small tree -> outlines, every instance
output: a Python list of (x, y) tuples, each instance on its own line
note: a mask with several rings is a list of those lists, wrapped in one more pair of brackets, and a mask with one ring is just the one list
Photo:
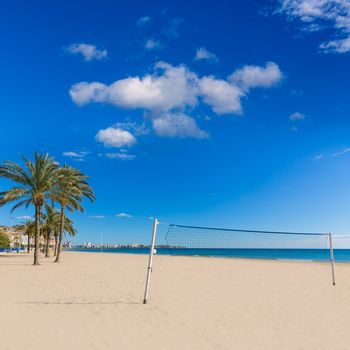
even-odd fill
[(10, 248), (10, 240), (8, 236), (3, 232), (0, 231), (0, 248)]

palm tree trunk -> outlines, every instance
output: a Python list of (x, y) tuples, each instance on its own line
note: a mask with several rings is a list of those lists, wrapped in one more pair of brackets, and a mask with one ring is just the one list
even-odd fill
[(60, 225), (59, 239), (58, 244), (57, 255), (55, 261), (56, 262), (58, 263), (60, 259), (60, 255), (62, 247), (63, 230), (64, 226), (64, 217), (65, 219), (64, 210), (64, 206), (61, 206), (61, 210)]
[(54, 252), (54, 256), (57, 256), (58, 244), (58, 238), (56, 230), (54, 234), (55, 240), (55, 245)]
[(51, 235), (51, 229), (49, 228), (47, 229), (46, 238), (45, 253), (45, 257), (49, 257), (49, 246)]
[(28, 255), (30, 252), (30, 235), (28, 232), (27, 250)]
[(35, 242), (34, 257), (34, 261), (33, 265), (40, 265), (39, 260), (39, 250), (40, 232), (40, 217), (41, 207), (40, 205), (36, 205), (35, 208)]

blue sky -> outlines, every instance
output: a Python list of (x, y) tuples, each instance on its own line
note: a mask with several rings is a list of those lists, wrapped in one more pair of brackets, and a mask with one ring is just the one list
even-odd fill
[[(89, 176), (97, 198), (93, 205), (86, 203), (86, 214), (72, 214), (80, 233), (74, 242), (98, 241), (101, 231), (106, 242), (148, 242), (151, 225), (150, 217), (156, 216), (163, 222), (254, 229), (349, 232), (350, 108), (349, 98), (350, 6), (346, 0), (220, 1), (198, 4), (193, 1), (59, 1), (46, 4), (41, 1), (14, 1), (3, 5), (1, 13), (0, 94), (1, 137), (0, 160), (20, 161), (20, 153), (30, 157), (34, 150), (48, 152), (61, 163), (66, 162), (79, 168)], [(0, 222), (6, 224), (22, 222), (22, 216), (32, 215), (33, 210), (18, 210), (11, 216), (9, 206), (0, 209)], [(0, 180), (0, 189), (7, 189), (10, 183)]]

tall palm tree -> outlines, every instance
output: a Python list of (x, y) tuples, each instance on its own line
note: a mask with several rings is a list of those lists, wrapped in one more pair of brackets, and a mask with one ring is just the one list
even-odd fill
[(34, 265), (39, 265), (39, 251), (40, 229), (40, 219), (42, 207), (52, 188), (55, 177), (58, 167), (57, 163), (47, 154), (42, 154), (35, 152), (34, 155), (34, 162), (31, 161), (23, 157), (25, 163), (25, 167), (22, 167), (16, 163), (8, 161), (5, 161), (0, 167), (0, 176), (8, 179), (17, 184), (11, 189), (0, 193), (0, 207), (11, 202), (18, 202), (12, 207), (12, 212), (19, 207), (24, 206), (28, 208), (30, 204), (33, 204), (35, 208), (35, 240), (34, 261)]
[(88, 177), (78, 170), (67, 165), (65, 165), (57, 171), (56, 180), (57, 180), (52, 193), (52, 198), (61, 206), (60, 215), (60, 223), (57, 253), (55, 262), (60, 262), (60, 255), (62, 248), (62, 242), (64, 227), (64, 223), (66, 218), (65, 213), (65, 208), (72, 212), (75, 210), (84, 211), (84, 209), (81, 204), (83, 197), (85, 197), (92, 201), (96, 198), (95, 197), (92, 189), (86, 181)]

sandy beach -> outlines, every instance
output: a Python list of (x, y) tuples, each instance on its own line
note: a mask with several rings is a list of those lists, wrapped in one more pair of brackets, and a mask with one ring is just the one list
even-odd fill
[(330, 265), (323, 263), (224, 259), (160, 256), (155, 256), (149, 304), (142, 306), (147, 260), (146, 255), (109, 254), (64, 252), (61, 264), (53, 264), (51, 259), (41, 259), (42, 266), (32, 267), (32, 255), (0, 256), (0, 275), (1, 281), (0, 302), (1, 308), (0, 331), (0, 350), (63, 349), (285, 349), (350, 349), (350, 264), (336, 264), (337, 287), (331, 286)]

